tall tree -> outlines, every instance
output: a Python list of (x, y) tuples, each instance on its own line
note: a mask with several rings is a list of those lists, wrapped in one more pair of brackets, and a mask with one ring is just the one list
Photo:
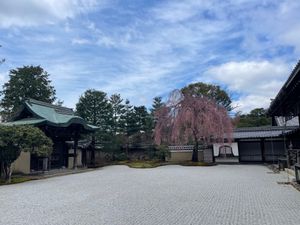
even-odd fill
[(267, 116), (267, 110), (263, 108), (256, 108), (252, 110), (251, 109), (250, 113), (246, 114), (237, 113), (236, 118), (235, 120), (237, 121), (236, 124), (237, 127), (254, 127), (270, 125), (272, 121), (270, 117)]
[(156, 111), (164, 105), (164, 103), (162, 101), (162, 97), (161, 97), (157, 96), (159, 97), (154, 97), (153, 100), (153, 102), (151, 110), (150, 110), (152, 115), (154, 115)]
[(179, 144), (186, 144), (190, 142), (194, 143), (195, 147), (193, 152), (192, 161), (198, 161), (198, 152), (199, 144), (206, 145), (214, 141), (223, 142), (225, 137), (231, 141), (232, 125), (231, 120), (228, 115), (227, 110), (210, 99), (203, 97), (189, 95), (185, 95), (175, 104), (171, 106), (164, 106), (157, 112), (158, 120), (155, 129), (155, 142), (158, 144), (168, 144), (172, 143)]
[(88, 89), (90, 90), (85, 91), (83, 95), (80, 96), (79, 101), (76, 105), (76, 114), (80, 116), (85, 119), (89, 123), (90, 123), (99, 127), (99, 129), (96, 133), (92, 135), (92, 142), (93, 148), (91, 160), (94, 165), (95, 155), (95, 149), (96, 135), (99, 140), (103, 140), (107, 135), (107, 133), (111, 132), (111, 105), (109, 101), (105, 92), (99, 91), (92, 89)]
[(122, 116), (125, 112), (125, 107), (123, 103), (122, 105), (123, 100), (120, 95), (121, 94), (112, 94), (114, 95), (111, 95), (109, 102), (110, 101), (112, 112), (112, 130), (114, 131), (114, 135), (121, 131), (122, 129), (121, 118)]
[(150, 109), (151, 115), (151, 119), (152, 129), (154, 129), (156, 122), (157, 119), (155, 115), (156, 115), (156, 113), (159, 109), (165, 105), (162, 101), (162, 97), (154, 97), (153, 100), (152, 108)]
[(148, 112), (145, 106), (141, 106), (137, 107), (134, 107), (134, 112), (135, 128), (135, 132), (148, 132), (152, 130), (153, 126), (153, 119), (151, 115)]
[(11, 70), (9, 74), (9, 81), (3, 85), (3, 89), (0, 93), (3, 97), (0, 102), (1, 112), (2, 115), (5, 120), (9, 118), (22, 104), (27, 98), (31, 98), (49, 103), (53, 103), (56, 98), (55, 95), (56, 92), (49, 79), (49, 75), (42, 67), (38, 66), (24, 66), (24, 67)]
[(90, 90), (85, 91), (83, 95), (81, 95), (77, 104), (76, 105), (76, 114), (80, 116), (85, 119), (88, 123), (90, 123), (99, 127), (101, 131), (105, 132), (111, 129), (111, 105), (108, 100), (107, 95), (105, 92), (99, 91), (92, 89), (88, 89)]
[(134, 111), (133, 107), (128, 99), (126, 99), (125, 102), (124, 109), (124, 113), (121, 117), (121, 125), (123, 129), (123, 131), (127, 137), (128, 137), (135, 132), (135, 126)]
[(126, 153), (128, 156), (129, 144), (129, 137), (136, 132), (135, 124), (134, 111), (133, 107), (128, 99), (125, 100), (124, 110), (124, 114), (120, 117), (122, 130), (124, 134), (125, 138), (126, 149)]
[(187, 86), (182, 89), (182, 93), (185, 95), (187, 94), (202, 97), (206, 97), (213, 100), (218, 104), (224, 107), (229, 111), (233, 109), (231, 105), (232, 101), (228, 94), (225, 90), (221, 89), (221, 87), (217, 85), (208, 84), (200, 82), (196, 83), (194, 83)]
[(11, 165), (19, 156), (22, 151), (28, 151), (34, 154), (41, 156), (49, 156), (51, 153), (53, 144), (51, 140), (38, 128), (30, 126), (0, 126), (0, 160), (2, 167), (1, 169), (4, 171), (5, 179), (7, 183), (10, 183), (11, 179), (12, 170)]

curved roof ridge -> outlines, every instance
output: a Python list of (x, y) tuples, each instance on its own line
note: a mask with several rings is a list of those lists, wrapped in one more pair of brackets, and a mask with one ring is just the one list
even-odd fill
[(36, 104), (42, 106), (53, 108), (57, 113), (63, 114), (74, 115), (74, 112), (72, 108), (70, 108), (62, 106), (56, 105), (49, 103), (41, 101), (35, 99), (29, 98), (26, 102), (29, 104)]

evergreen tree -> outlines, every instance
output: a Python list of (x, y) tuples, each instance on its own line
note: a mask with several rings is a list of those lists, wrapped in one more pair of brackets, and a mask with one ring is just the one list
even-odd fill
[(161, 107), (165, 106), (165, 105), (162, 101), (162, 97), (155, 97), (154, 99), (153, 97), (153, 102), (152, 107), (150, 111), (151, 111), (150, 120), (151, 118), (151, 123), (152, 127), (150, 128), (154, 129), (157, 119), (155, 115)]
[(194, 83), (189, 85), (185, 87), (181, 90), (184, 95), (188, 95), (201, 97), (205, 97), (214, 101), (219, 105), (223, 106), (224, 107), (229, 111), (233, 109), (231, 105), (232, 101), (228, 94), (225, 90), (221, 89), (221, 87), (217, 85), (208, 84), (200, 82), (196, 83)]
[(162, 97), (158, 97), (160, 96), (153, 98), (153, 102), (151, 110), (150, 110), (152, 115), (154, 115), (157, 110), (163, 106), (164, 106), (164, 103), (162, 101)]
[(270, 117), (267, 116), (267, 110), (262, 108), (256, 108), (252, 110), (251, 109), (250, 113), (246, 114), (237, 113), (236, 118), (237, 123), (236, 126), (239, 127), (254, 127), (271, 125), (272, 122)]
[(79, 98), (79, 102), (76, 105), (76, 114), (84, 118), (87, 122), (91, 124), (99, 127), (99, 129), (96, 133), (92, 135), (92, 143), (93, 149), (91, 158), (92, 164), (95, 164), (95, 150), (96, 136), (98, 141), (102, 141), (106, 139), (111, 133), (111, 118), (112, 118), (111, 114), (112, 110), (111, 109), (111, 105), (107, 97), (107, 94), (101, 91), (97, 91), (93, 89), (89, 89)]
[(111, 132), (112, 114), (111, 105), (109, 101), (105, 92), (99, 91), (92, 89), (88, 89), (81, 97), (80, 95), (79, 101), (76, 105), (76, 114), (80, 116), (86, 120), (87, 122), (91, 124), (99, 127), (99, 132), (102, 133)]
[(11, 117), (13, 113), (19, 109), (19, 108), (27, 98), (31, 98), (49, 103), (53, 103), (56, 98), (55, 95), (56, 92), (49, 79), (49, 75), (42, 67), (38, 66), (24, 66), (24, 67), (11, 70), (9, 74), (9, 81), (3, 85), (3, 89), (0, 93), (3, 97), (0, 102), (1, 111), (4, 121)]
[(138, 107), (134, 107), (134, 110), (135, 132), (147, 132), (152, 130), (153, 124), (151, 115), (147, 112), (147, 110), (145, 106), (140, 106)]
[(135, 124), (134, 111), (133, 107), (128, 99), (126, 99), (124, 107), (124, 112), (120, 118), (121, 120), (120, 124), (125, 135), (128, 137), (134, 133), (135, 131)]
[(30, 152), (39, 156), (49, 156), (51, 153), (53, 144), (51, 139), (46, 136), (39, 128), (30, 126), (0, 126), (0, 162), (1, 166), (0, 170), (3, 169), (5, 177), (6, 182), (10, 184), (12, 171), (11, 164), (17, 159), (22, 151), (26, 151)]
[(126, 153), (128, 156), (129, 146), (129, 137), (133, 134), (135, 129), (133, 128), (135, 127), (134, 112), (133, 107), (128, 99), (126, 99), (125, 102), (124, 109), (124, 113), (120, 118), (120, 124), (122, 128), (123, 133), (125, 138), (126, 149)]
[(110, 97), (110, 101), (112, 112), (112, 129), (114, 133), (114, 135), (121, 131), (122, 131), (122, 122), (121, 118), (122, 116), (125, 112), (125, 107), (123, 103), (122, 105), (123, 100), (120, 95), (121, 94), (114, 94)]

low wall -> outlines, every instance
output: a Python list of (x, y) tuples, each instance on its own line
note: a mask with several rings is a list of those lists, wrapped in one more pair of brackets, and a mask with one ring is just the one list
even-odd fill
[[(167, 156), (166, 161), (171, 162), (176, 162), (187, 161), (191, 161), (192, 159), (192, 157), (193, 151), (171, 151), (170, 153), (170, 157), (168, 157)], [(198, 157), (199, 161), (204, 161), (204, 156), (203, 151), (198, 151)]]
[(12, 169), (13, 173), (18, 173), (29, 174), (30, 172), (30, 155), (32, 155), (28, 152), (21, 152), (20, 156), (14, 162), (12, 165)]
[(110, 161), (112, 157), (112, 154), (110, 153), (99, 151), (95, 151), (95, 162), (96, 164), (100, 164), (104, 162)]

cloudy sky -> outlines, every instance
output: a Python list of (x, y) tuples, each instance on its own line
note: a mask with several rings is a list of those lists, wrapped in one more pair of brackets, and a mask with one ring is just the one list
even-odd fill
[(87, 89), (92, 88), (104, 91), (109, 94), (120, 93), (124, 99), (128, 98), (133, 104), (150, 106), (154, 96), (165, 96), (172, 90), (197, 81), (207, 82), (220, 85), (230, 93), (237, 111), (247, 112), (256, 107), (268, 107), (270, 98), (274, 98), (300, 58), (300, 1), (292, 0), (188, 0), (171, 1), (153, 0), (8, 0), (0, 0), (0, 58), (5, 58), (6, 62), (0, 66), (0, 86), (8, 80), (8, 70), (25, 65), (40, 65), (49, 73), (57, 92), (57, 97), (64, 101), (64, 105), (74, 107), (80, 95)]

